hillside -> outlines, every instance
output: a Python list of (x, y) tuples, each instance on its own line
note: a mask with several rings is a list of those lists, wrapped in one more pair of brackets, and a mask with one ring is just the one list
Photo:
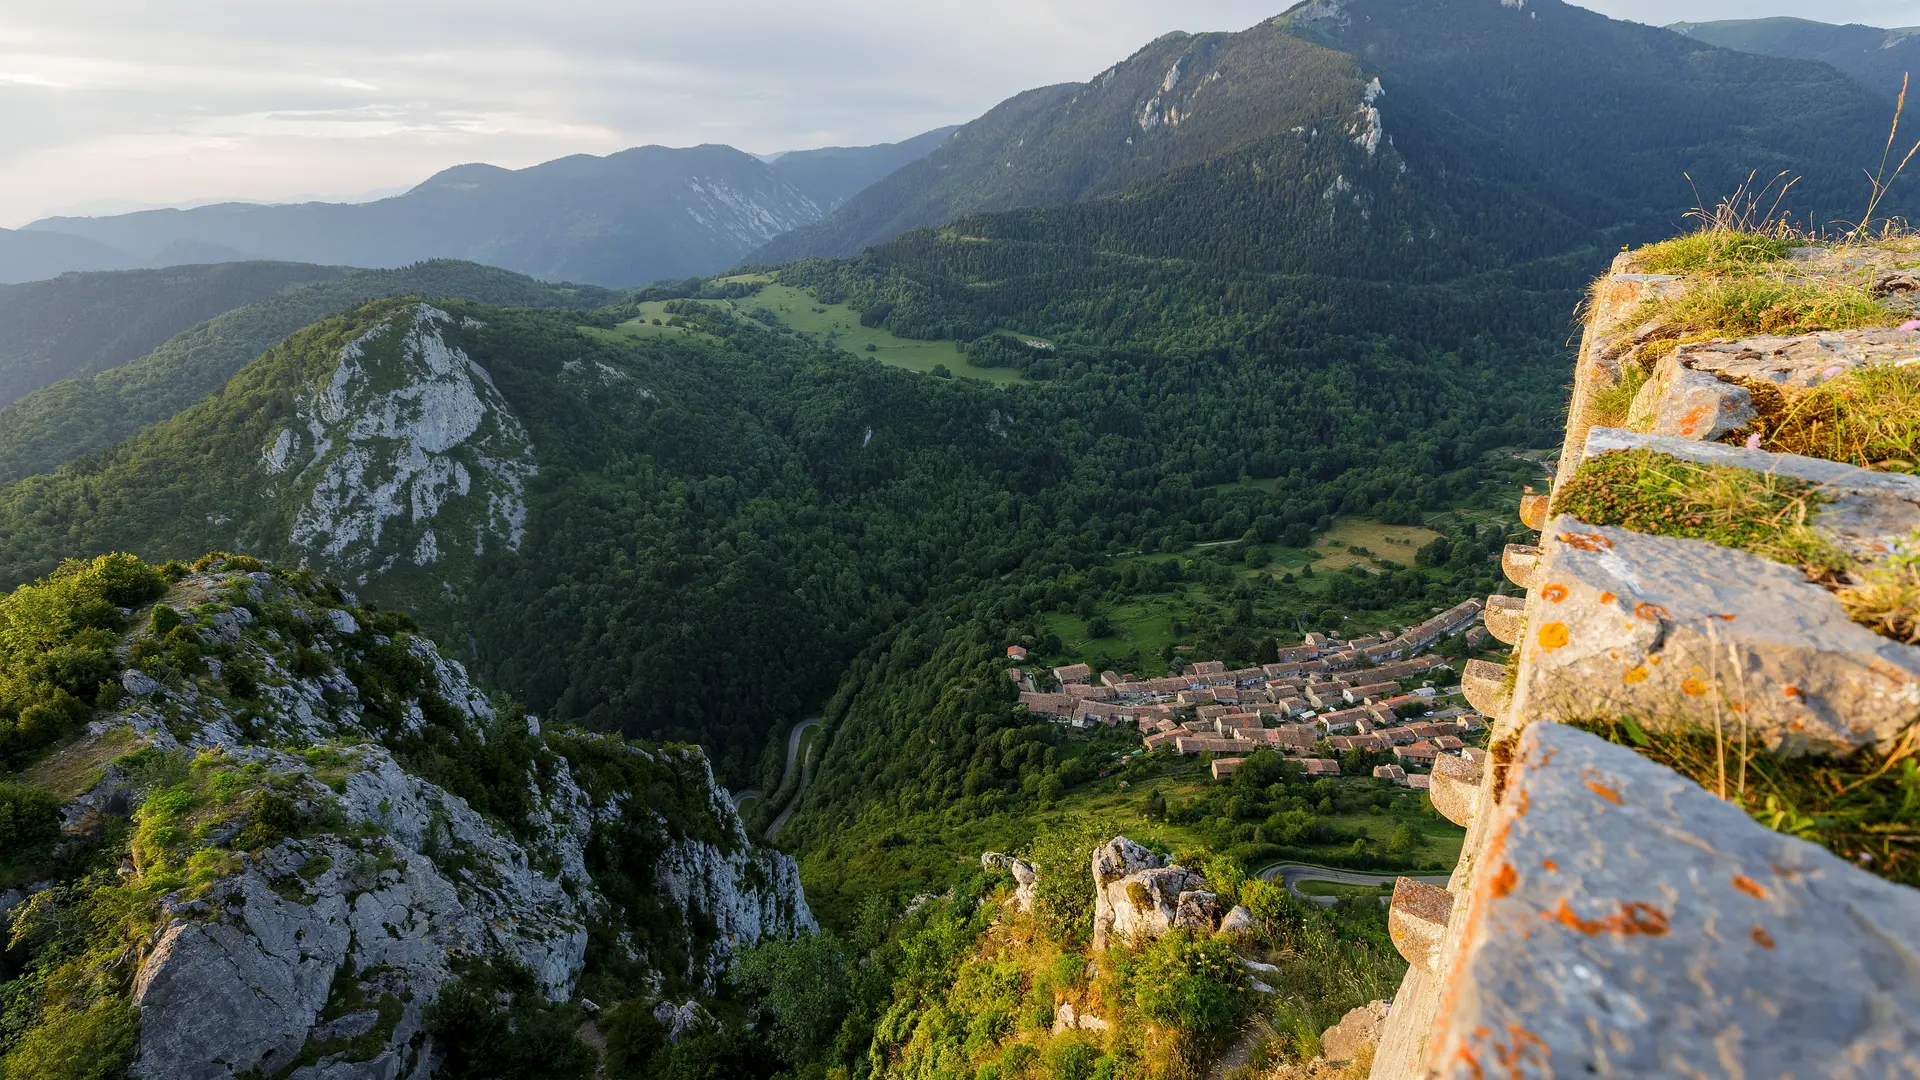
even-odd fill
[[(467, 263), (436, 261), (396, 270), (351, 272), (284, 264), (233, 264), (180, 271), (155, 271), (122, 276), (71, 275), (0, 294), (0, 302), (15, 297), (28, 308), (20, 321), (0, 330), (0, 339), (25, 354), (88, 349), (88, 341), (107, 339), (99, 352), (88, 353), (80, 371), (0, 408), (0, 481), (49, 471), (68, 461), (104, 449), (198, 401), (253, 358), (301, 328), (374, 298), (414, 294), (535, 307), (593, 307), (611, 295), (593, 287), (552, 286), (509, 272)], [(265, 292), (274, 282), (319, 279), (248, 303), (232, 285)], [(176, 283), (184, 291), (169, 301), (153, 293), (160, 283)], [(195, 326), (188, 321), (236, 301), (244, 304)], [(191, 326), (167, 338), (160, 331), (183, 322)], [(35, 333), (58, 333), (58, 339), (36, 344)], [(130, 313), (150, 302), (154, 313), (144, 317)], [(38, 371), (49, 374), (52, 363), (43, 362)]]
[[(755, 262), (774, 263), (807, 256), (845, 257), (914, 229), (980, 213), (1072, 203), (1105, 196), (1259, 147), (1272, 154), (1298, 135), (1344, 136), (1398, 148), (1411, 162), (1456, 143), (1472, 147), (1446, 163), (1451, 185), (1521, 186), (1532, 200), (1593, 229), (1631, 227), (1637, 235), (1663, 235), (1695, 201), (1686, 173), (1706, 192), (1729, 192), (1752, 171), (1792, 170), (1805, 177), (1797, 193), (1816, 222), (1865, 206), (1851, 163), (1872, 160), (1890, 115), (1883, 100), (1816, 65), (1735, 54), (1662, 30), (1609, 19), (1555, 0), (1526, 6), (1374, 0), (1321, 0), (1238, 34), (1168, 35), (1089, 82), (1033, 90), (1009, 100), (959, 131), (941, 149), (866, 190), (820, 222), (775, 240), (754, 255)], [(1513, 232), (1490, 220), (1462, 223), (1469, 233)]]
[(900, 168), (933, 152), (957, 130), (957, 125), (933, 130), (896, 143), (859, 147), (827, 147), (809, 150), (785, 152), (771, 158), (770, 165), (775, 173), (798, 190), (824, 212), (834, 209), (860, 191)]
[(1885, 29), (1857, 24), (1835, 25), (1789, 17), (1671, 24), (1666, 28), (1714, 46), (1758, 54), (1823, 62), (1888, 100), (1897, 96), (1905, 76), (1920, 69), (1920, 27)]
[(91, 271), (125, 269), (142, 265), (143, 260), (99, 242), (62, 232), (0, 229), (0, 284), (40, 280), (71, 271)]
[(349, 271), (339, 268), (279, 263), (230, 263), (170, 268), (66, 275), (54, 280), (0, 286), (0, 408), (51, 382), (89, 375), (133, 361), (183, 331), (226, 312), (267, 298), (294, 286), (344, 277)]
[[(937, 131), (899, 144), (802, 152), (767, 163), (730, 147), (709, 145), (685, 149), (646, 146), (601, 157), (576, 155), (517, 170), (473, 163), (444, 170), (402, 195), (365, 204), (223, 204), (187, 210), (158, 210), (101, 218), (50, 218), (28, 225), (22, 233), (50, 245), (55, 233), (130, 252), (136, 260), (178, 258), (184, 252), (218, 249), (246, 257), (377, 268), (400, 267), (427, 259), (462, 259), (547, 279), (619, 286), (720, 271), (775, 236), (813, 221), (855, 191), (939, 143)], [(55, 265), (51, 273), (86, 267)]]
[[(135, 1076), (462, 1075), (477, 1062), (492, 1076), (589, 1077), (598, 1059), (575, 1035), (591, 999), (647, 1017), (616, 1032), (614, 1047), (643, 1061), (667, 1040), (649, 1013), (666, 996), (713, 995), (732, 958), (756, 945), (817, 931), (790, 858), (752, 845), (697, 748), (644, 746), (543, 723), (476, 684), (402, 616), (360, 605), (334, 583), (241, 557), (215, 556), (153, 568), (124, 555), (68, 564), (52, 579), (0, 598), (0, 916), (12, 931), (0, 959), (0, 1076), (57, 1080)], [(40, 663), (49, 651), (68, 662), (52, 670)]]

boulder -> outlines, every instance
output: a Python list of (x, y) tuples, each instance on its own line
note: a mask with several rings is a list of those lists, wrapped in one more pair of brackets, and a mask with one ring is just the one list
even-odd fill
[(654, 1019), (666, 1032), (667, 1039), (670, 1045), (675, 1045), (691, 1030), (707, 1022), (710, 1018), (704, 1009), (695, 1001), (691, 999), (679, 1005), (664, 1001), (656, 1005), (652, 1014)]
[(996, 852), (987, 852), (982, 855), (982, 869), (1007, 871), (1015, 878), (1016, 890), (1012, 899), (1015, 906), (1020, 912), (1031, 912), (1033, 904), (1035, 888), (1039, 879), (1037, 872), (1031, 864), (1015, 857)]
[(1104, 950), (1115, 940), (1154, 939), (1176, 928), (1212, 931), (1218, 914), (1218, 897), (1206, 888), (1205, 877), (1187, 868), (1167, 865), (1158, 854), (1121, 836), (1096, 849), (1092, 861), (1095, 902), (1094, 950)]
[(1364, 1049), (1377, 1046), (1389, 1011), (1386, 1001), (1376, 1000), (1365, 1005), (1349, 1010), (1337, 1024), (1325, 1030), (1321, 1035), (1322, 1055), (1329, 1062), (1342, 1064), (1356, 1060)]
[(149, 695), (161, 689), (161, 684), (146, 673), (137, 669), (130, 668), (122, 674), (121, 682), (123, 689), (129, 694), (136, 696), (144, 696)]
[(1219, 930), (1223, 933), (1248, 933), (1254, 930), (1254, 919), (1249, 909), (1242, 905), (1235, 905), (1220, 922)]

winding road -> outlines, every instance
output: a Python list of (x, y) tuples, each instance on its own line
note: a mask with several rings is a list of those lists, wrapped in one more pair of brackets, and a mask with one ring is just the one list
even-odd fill
[[(811, 759), (813, 755), (809, 752), (806, 759), (798, 762), (801, 771), (798, 788), (786, 806), (766, 830), (766, 838), (770, 841), (775, 839), (796, 810), (810, 782), (811, 776)], [(821, 722), (819, 718), (811, 718), (796, 726), (790, 734), (785, 772), (782, 781), (783, 789), (792, 775), (799, 757), (803, 737), (806, 732), (817, 727)]]
[(1450, 879), (1450, 875), (1405, 875), (1393, 873), (1373, 873), (1349, 871), (1303, 864), (1277, 864), (1258, 871), (1256, 877), (1271, 882), (1277, 877), (1294, 897), (1323, 906), (1332, 906), (1339, 898), (1330, 896), (1312, 896), (1301, 893), (1296, 887), (1296, 882), (1311, 880), (1353, 885), (1391, 885), (1398, 877), (1407, 876), (1426, 884), (1445, 886)]

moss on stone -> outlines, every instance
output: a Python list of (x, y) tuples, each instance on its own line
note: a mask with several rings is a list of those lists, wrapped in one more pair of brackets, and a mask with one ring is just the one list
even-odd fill
[(1553, 509), (1594, 525), (1619, 526), (1647, 534), (1707, 540), (1785, 563), (1827, 571), (1843, 570), (1849, 563), (1844, 553), (1811, 524), (1811, 517), (1825, 499), (1811, 483), (1739, 468), (1686, 462), (1648, 449), (1609, 452), (1581, 464), (1570, 480), (1555, 493)]

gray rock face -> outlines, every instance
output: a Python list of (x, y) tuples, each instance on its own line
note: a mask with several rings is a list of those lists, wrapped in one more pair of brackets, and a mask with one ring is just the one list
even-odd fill
[(992, 870), (997, 869), (1006, 870), (1015, 878), (1016, 886), (1013, 902), (1017, 910), (1028, 913), (1032, 910), (1035, 888), (1039, 880), (1037, 871), (1027, 862), (999, 852), (987, 852), (982, 855), (982, 869)]
[(1920, 1074), (1920, 893), (1868, 875), (1814, 845), (1763, 828), (1736, 807), (1632, 751), (1555, 723), (1533, 723), (1522, 735), (1515, 774), (1500, 805), (1476, 881), (1474, 899), (1426, 1057), (1431, 1076), (1462, 1079), (1485, 1076), (1895, 1078)]
[(161, 689), (161, 684), (145, 673), (137, 669), (130, 668), (122, 674), (121, 683), (127, 693), (137, 696), (147, 696)]
[(1096, 849), (1091, 863), (1095, 895), (1094, 949), (1100, 952), (1116, 941), (1153, 939), (1177, 928), (1213, 931), (1218, 914), (1218, 896), (1207, 889), (1204, 877), (1187, 868), (1167, 865), (1156, 853), (1123, 837), (1118, 837)]
[(1837, 600), (1790, 567), (1703, 541), (1648, 536), (1621, 529), (1590, 526), (1564, 515), (1548, 524), (1539, 596), (1533, 602), (1513, 710), (1517, 717), (1571, 720), (1628, 713), (1655, 727), (1722, 725), (1763, 744), (1792, 751), (1844, 750), (1893, 740), (1920, 714), (1920, 649), (1892, 641), (1852, 622)]
[[(633, 792), (616, 792), (599, 803), (576, 783), (564, 753), (527, 777), (535, 810), (511, 833), (437, 785), (407, 771), (380, 739), (386, 727), (364, 723), (358, 691), (337, 665), (305, 677), (282, 666), (260, 621), (237, 606), (202, 616), (204, 625), (251, 656), (262, 672), (251, 729), (265, 738), (243, 737), (223, 699), (202, 682), (175, 679), (165, 686), (167, 712), (143, 700), (88, 729), (97, 737), (129, 728), (138, 741), (163, 749), (191, 749), (261, 770), (310, 817), (338, 821), (343, 828), (232, 856), (235, 868), (196, 899), (174, 893), (160, 902), (167, 921), (138, 966), (132, 996), (141, 1018), (136, 1076), (144, 1080), (227, 1080), (251, 1072), (277, 1076), (318, 1041), (381, 1036), (369, 1061), (333, 1054), (290, 1073), (295, 1080), (390, 1080), (426, 1077), (437, 1057), (423, 1033), (423, 1012), (450, 978), (454, 957), (507, 957), (524, 964), (554, 1001), (569, 998), (586, 963), (590, 917), (622, 918), (588, 873), (585, 853), (597, 823), (619, 821)], [(651, 751), (611, 739), (621, 751), (672, 764), (668, 771), (711, 816), (722, 843), (683, 839), (668, 845), (651, 870), (661, 897), (687, 914), (692, 968), (680, 974), (713, 985), (734, 952), (769, 937), (816, 931), (791, 857), (755, 847), (698, 750)], [(457, 739), (484, 739), (501, 720), (461, 667), (418, 637), (407, 646), (432, 674), (430, 684), (461, 720)], [(73, 830), (96, 828), (104, 814), (128, 812), (126, 781), (110, 766), (97, 786), (64, 809)], [(273, 602), (285, 590), (266, 574), (191, 577), (180, 586), (197, 604), (238, 590), (254, 603)], [(344, 610), (301, 610), (318, 632), (311, 647), (321, 657), (340, 657), (360, 623)], [(397, 1023), (374, 1008), (322, 1018), (340, 978), (357, 979), (363, 1000), (399, 1002)], [(323, 748), (332, 777), (323, 784), (310, 758), (282, 743)], [(403, 732), (428, 722), (416, 704), (399, 721)], [(718, 940), (693, 936), (691, 926), (711, 924)]]

